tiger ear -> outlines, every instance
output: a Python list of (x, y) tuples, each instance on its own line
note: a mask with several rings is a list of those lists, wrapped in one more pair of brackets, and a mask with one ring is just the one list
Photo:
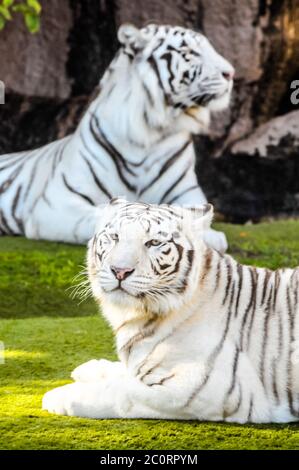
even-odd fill
[(138, 29), (134, 25), (130, 24), (124, 24), (119, 27), (118, 33), (118, 39), (121, 44), (131, 50), (131, 52), (135, 52), (144, 48), (147, 43), (147, 40), (142, 30)]
[(212, 204), (205, 204), (203, 205), (195, 208), (191, 208), (191, 210), (193, 214), (193, 227), (196, 232), (203, 231), (210, 229), (213, 220), (214, 214), (214, 208)]

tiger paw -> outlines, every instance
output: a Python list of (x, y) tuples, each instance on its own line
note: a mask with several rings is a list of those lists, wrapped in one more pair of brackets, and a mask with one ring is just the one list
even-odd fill
[(93, 382), (97, 382), (117, 374), (121, 373), (123, 369), (123, 365), (118, 362), (112, 362), (104, 359), (98, 360), (93, 359), (79, 366), (72, 372), (71, 376), (75, 382), (83, 382), (88, 383)]
[(63, 415), (76, 416), (75, 396), (73, 387), (74, 383), (60, 387), (56, 388), (46, 393), (43, 398), (42, 403), (42, 409), (54, 414)]

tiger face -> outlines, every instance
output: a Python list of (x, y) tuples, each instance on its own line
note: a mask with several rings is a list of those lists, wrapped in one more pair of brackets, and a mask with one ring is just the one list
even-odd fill
[[(139, 30), (131, 25), (123, 25), (119, 30), (118, 36), (124, 50), (131, 58), (137, 67), (146, 87), (150, 79), (149, 66), (154, 72), (158, 85), (163, 92), (167, 104), (175, 109), (181, 110), (198, 107), (203, 107), (213, 110), (221, 110), (228, 106), (233, 86), (233, 80), (235, 72), (231, 64), (220, 55), (216, 51), (204, 35), (182, 27), (158, 26), (153, 24)], [(147, 89), (153, 89), (151, 84)]]
[[(94, 295), (98, 300), (124, 307), (135, 308), (139, 311), (147, 311), (157, 314), (166, 313), (184, 302), (188, 297), (192, 283), (192, 279), (196, 272), (196, 251), (202, 242), (198, 241), (198, 231), (207, 229), (211, 222), (212, 216), (212, 206), (206, 205), (196, 210), (196, 218), (193, 211), (172, 206), (163, 205), (157, 206), (140, 203), (130, 203), (120, 200), (114, 200), (105, 209), (98, 232), (89, 244), (88, 265), (90, 279)], [(200, 227), (193, 228), (196, 219), (200, 221)]]

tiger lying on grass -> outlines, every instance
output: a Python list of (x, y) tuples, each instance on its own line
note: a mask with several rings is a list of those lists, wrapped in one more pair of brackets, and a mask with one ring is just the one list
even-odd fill
[[(140, 200), (151, 203), (162, 203), (193, 206), (205, 203), (206, 199), (197, 181), (192, 135), (207, 132), (210, 112), (226, 108), (229, 103), (233, 85), (234, 69), (212, 46), (202, 34), (180, 27), (150, 25), (139, 30), (131, 25), (123, 25), (118, 32), (120, 49), (101, 80), (99, 94), (91, 104), (74, 134), (36, 150), (0, 156), (0, 235), (24, 235), (29, 238), (62, 241), (74, 243), (86, 243), (94, 234), (95, 225), (99, 215), (98, 205), (109, 202), (112, 197), (124, 196), (131, 201)], [(210, 229), (205, 235), (206, 241), (219, 251), (226, 251), (227, 244), (224, 234)]]
[(95, 418), (147, 418), (221, 420), (229, 422), (289, 422), (299, 420), (299, 365), (293, 347), (299, 339), (299, 270), (286, 269), (277, 271), (240, 265), (229, 256), (222, 255), (210, 248), (198, 237), (198, 233), (210, 227), (213, 214), (212, 206), (206, 205), (193, 211), (166, 205), (156, 206), (118, 200), (112, 200), (103, 212), (97, 234), (89, 244), (88, 259), (89, 276), (93, 293), (115, 333), (119, 362), (93, 360), (76, 368), (71, 376), (76, 382), (47, 392), (43, 400), (43, 408), (53, 413)]

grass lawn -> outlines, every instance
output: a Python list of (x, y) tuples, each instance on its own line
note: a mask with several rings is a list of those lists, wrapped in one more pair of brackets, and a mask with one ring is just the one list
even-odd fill
[[(104, 357), (112, 360), (115, 356), (111, 331), (97, 312), (95, 304), (90, 300), (78, 305), (78, 301), (72, 300), (68, 289), (84, 261), (85, 248), (6, 237), (0, 239), (0, 340), (5, 344), (5, 363), (0, 365), (0, 449), (299, 449), (299, 425), (230, 425), (219, 423), (174, 422), (135, 420), (94, 420), (53, 416), (41, 410), (41, 398), (45, 391), (69, 382), (69, 375), (74, 367), (90, 359)], [(282, 266), (296, 266), (299, 262), (299, 222), (288, 221), (250, 226), (217, 225), (228, 234), (231, 253), (242, 262), (275, 268)]]

